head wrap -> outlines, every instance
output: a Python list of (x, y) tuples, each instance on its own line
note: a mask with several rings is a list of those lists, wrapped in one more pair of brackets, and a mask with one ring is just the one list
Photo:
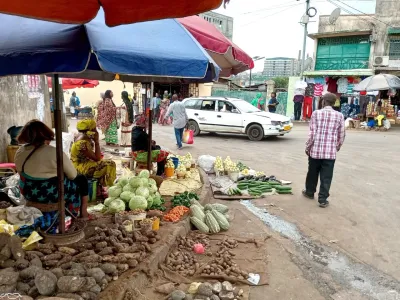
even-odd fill
[(135, 126), (140, 127), (146, 127), (147, 122), (146, 117), (144, 114), (140, 114), (135, 117)]
[(77, 124), (77, 130), (80, 131), (92, 131), (96, 129), (96, 124), (95, 120), (91, 119), (86, 119), (82, 120), (79, 120)]
[(105, 94), (106, 93), (102, 92), (100, 94), (101, 99), (104, 99), (105, 98)]

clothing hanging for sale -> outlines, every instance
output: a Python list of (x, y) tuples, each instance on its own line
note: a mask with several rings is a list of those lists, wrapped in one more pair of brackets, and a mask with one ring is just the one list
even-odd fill
[(347, 93), (348, 89), (348, 79), (346, 77), (342, 77), (337, 80), (337, 92), (342, 94), (343, 93)]
[(321, 84), (315, 84), (314, 89), (314, 96), (318, 97), (322, 96), (324, 88), (325, 87)]
[(326, 82), (328, 86), (327, 89), (328, 92), (333, 93), (337, 93), (337, 80), (331, 77), (328, 77)]
[(314, 94), (314, 88), (315, 84), (313, 83), (308, 83), (306, 88), (305, 91), (305, 96), (313, 96)]
[(304, 99), (303, 108), (303, 119), (310, 119), (312, 114), (312, 108), (313, 98), (308, 96), (307, 95)]

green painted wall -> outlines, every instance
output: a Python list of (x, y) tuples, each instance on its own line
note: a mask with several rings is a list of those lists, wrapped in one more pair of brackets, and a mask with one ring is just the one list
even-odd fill
[(370, 54), (370, 49), (371, 45), (369, 41), (369, 36), (350, 36), (346, 37), (319, 38), (318, 42), (315, 70), (339, 70), (362, 69), (368, 69), (368, 65)]

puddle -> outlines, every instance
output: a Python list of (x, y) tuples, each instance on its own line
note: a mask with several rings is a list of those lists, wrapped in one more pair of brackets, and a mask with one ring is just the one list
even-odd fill
[(382, 300), (400, 300), (400, 283), (394, 279), (389, 277), (368, 265), (355, 262), (345, 255), (325, 245), (321, 245), (302, 235), (296, 225), (286, 221), (279, 217), (271, 214), (264, 208), (259, 208), (254, 205), (251, 200), (243, 200), (239, 202), (261, 220), (265, 224), (273, 230), (290, 239), (298, 246), (305, 259), (312, 263), (316, 271), (322, 273), (328, 273), (343, 287), (356, 290), (371, 299)]

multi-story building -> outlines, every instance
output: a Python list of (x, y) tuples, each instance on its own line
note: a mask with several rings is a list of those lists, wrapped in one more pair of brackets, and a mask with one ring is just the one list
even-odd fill
[(198, 15), (210, 23), (215, 25), (221, 32), (223, 34), (230, 40), (232, 40), (233, 36), (233, 18), (228, 16), (210, 11), (211, 12), (202, 13)]
[(397, 13), (400, 9), (400, 1), (394, 1), (376, 0), (376, 13), (373, 15), (341, 15), (335, 21), (329, 16), (319, 16), (319, 22), (318, 33), (308, 35), (315, 41), (314, 64), (314, 71), (305, 72), (304, 75), (336, 75), (340, 76), (353, 75), (371, 75), (375, 73), (391, 73), (396, 75), (400, 75), (400, 14)]
[(297, 73), (297, 69), (298, 63), (297, 59), (284, 57), (275, 57), (273, 58), (266, 58), (264, 63), (264, 67), (263, 74), (264, 75), (270, 78), (277, 77), (287, 77), (295, 75)]

